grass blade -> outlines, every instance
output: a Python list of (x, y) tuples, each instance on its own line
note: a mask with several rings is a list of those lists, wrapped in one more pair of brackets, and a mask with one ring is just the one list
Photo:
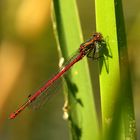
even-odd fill
[(96, 0), (96, 19), (97, 31), (101, 32), (105, 38), (108, 46), (111, 50), (112, 58), (109, 58), (108, 61), (109, 66), (108, 69), (108, 73), (105, 66), (106, 65), (100, 65), (101, 71), (100, 79), (101, 97), (102, 118), (103, 124), (103, 138), (108, 140), (111, 139), (121, 140), (128, 139), (136, 139), (135, 134), (135, 123), (133, 107), (133, 101), (130, 80), (129, 68), (128, 61), (126, 43), (125, 29), (124, 24), (122, 7), (121, 0), (114, 0), (116, 1), (108, 0), (107, 1), (101, 0)]
[[(92, 89), (88, 67), (87, 61), (85, 57), (84, 59), (74, 66), (70, 72), (68, 77), (66, 78), (69, 90), (70, 91), (68, 95), (69, 99), (69, 123), (70, 121), (72, 139), (77, 140), (91, 140), (95, 139), (97, 140), (98, 134), (98, 123), (96, 115), (96, 112), (93, 100)], [(58, 0), (60, 1), (54, 1), (54, 8), (56, 23), (56, 32), (59, 43), (63, 55), (66, 59), (71, 54), (76, 51), (82, 42), (83, 42), (81, 28), (78, 14), (75, 0), (68, 1), (62, 0)]]

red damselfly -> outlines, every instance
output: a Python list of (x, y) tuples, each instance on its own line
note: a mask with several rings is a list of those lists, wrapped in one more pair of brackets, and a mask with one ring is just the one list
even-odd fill
[(92, 35), (90, 39), (85, 42), (81, 44), (79, 48), (76, 52), (65, 64), (61, 69), (60, 67), (60, 71), (56, 74), (49, 80), (48, 80), (44, 86), (43, 86), (32, 95), (29, 96), (27, 101), (22, 105), (14, 112), (10, 114), (9, 118), (12, 119), (13, 119), (22, 111), (32, 103), (36, 101), (43, 93), (44, 95), (42, 96), (46, 95), (50, 95), (49, 94), (50, 87), (52, 87), (56, 81), (57, 81), (63, 76), (65, 72), (69, 70), (73, 65), (79, 61), (85, 56), (87, 55), (88, 57), (91, 53), (93, 54), (92, 57), (94, 58), (97, 48), (98, 44), (99, 43), (103, 40), (102, 37), (103, 36), (99, 33), (96, 33)]

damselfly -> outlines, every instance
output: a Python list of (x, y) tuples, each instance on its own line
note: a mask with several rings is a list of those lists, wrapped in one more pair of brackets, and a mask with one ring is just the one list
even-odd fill
[(92, 35), (90, 39), (85, 42), (81, 44), (79, 48), (76, 52), (65, 64), (61, 69), (60, 67), (60, 71), (56, 74), (49, 80), (48, 80), (44, 86), (43, 86), (32, 95), (28, 97), (27, 101), (22, 105), (14, 112), (10, 114), (9, 118), (12, 119), (13, 119), (21, 112), (27, 107), (38, 99), (43, 93), (43, 96), (49, 96), (49, 92), (51, 87), (53, 86), (55, 82), (59, 81), (59, 80), (64, 74), (66, 72), (76, 63), (81, 60), (84, 56), (87, 56), (85, 55), (92, 57), (89, 55), (93, 54), (92, 56), (94, 59), (95, 55), (95, 54), (98, 48), (97, 49), (98, 44), (100, 44), (103, 40), (103, 38), (101, 34), (100, 33), (96, 33)]

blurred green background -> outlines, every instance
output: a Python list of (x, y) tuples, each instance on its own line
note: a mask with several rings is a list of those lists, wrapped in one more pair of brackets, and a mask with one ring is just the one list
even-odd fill
[[(41, 109), (36, 111), (28, 109), (25, 111), (14, 120), (9, 120), (8, 115), (27, 99), (28, 95), (32, 93), (42, 85), (51, 75), (58, 70), (58, 64), (59, 60), (57, 50), (51, 19), (50, 0), (1, 0), (0, 3), (0, 112), (0, 139), (5, 140), (44, 140), (48, 139), (55, 140), (59, 138), (62, 140), (68, 140), (69, 136), (68, 123), (62, 119), (63, 112), (62, 109), (64, 100), (62, 93), (58, 94), (47, 104)], [(127, 1), (129, 0), (124, 0), (123, 4), (127, 38), (129, 56), (131, 69), (135, 112), (137, 129), (137, 134), (140, 140), (140, 110), (138, 109), (140, 104), (140, 54), (140, 12), (139, 8), (140, 2), (139, 0)], [(79, 12), (84, 39), (87, 39), (95, 30), (95, 15), (94, 0), (89, 0), (83, 1), (77, 0), (77, 4)], [(91, 71), (95, 69), (95, 62), (88, 61)], [(99, 90), (99, 89), (93, 85), (97, 95)], [(94, 80), (96, 75), (91, 75), (94, 82)], [(69, 24), (73, 24), (71, 20)]]

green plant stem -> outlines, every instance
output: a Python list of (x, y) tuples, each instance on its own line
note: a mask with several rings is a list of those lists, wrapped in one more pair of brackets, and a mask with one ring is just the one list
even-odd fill
[[(86, 58), (85, 58), (79, 62), (73, 66), (73, 67), (68, 74), (66, 78), (69, 90), (68, 96), (69, 104), (68, 108), (69, 110), (69, 123), (70, 121), (72, 139), (75, 140), (91, 140), (95, 139), (97, 140), (98, 134), (98, 123), (96, 115), (96, 112), (93, 100), (93, 94), (89, 73), (88, 66)], [(81, 28), (78, 14), (75, 0), (65, 1), (67, 0), (56, 0), (58, 1), (54, 1), (54, 5), (55, 21), (53, 21), (55, 24), (55, 28), (56, 36), (58, 40), (58, 46), (60, 46), (59, 50), (61, 50), (64, 57), (64, 58), (68, 58), (68, 56), (77, 50), (82, 42), (83, 42)]]
[(100, 78), (101, 100), (102, 115), (103, 129), (103, 139), (107, 139), (107, 140), (111, 139), (122, 140), (129, 139), (134, 140), (136, 139), (135, 132), (136, 131), (134, 115), (133, 106), (132, 90), (131, 89), (129, 67), (127, 54), (126, 41), (125, 30), (123, 16), (122, 5), (120, 0), (114, 0), (116, 1), (108, 0), (96, 0), (96, 5), (95, 3), (96, 11), (96, 19), (97, 31), (101, 32), (103, 35), (106, 41), (107, 45), (111, 50), (112, 58), (108, 58), (108, 60), (104, 60), (108, 62), (108, 73), (105, 66), (105, 63), (102, 67), (100, 64), (101, 72)]

